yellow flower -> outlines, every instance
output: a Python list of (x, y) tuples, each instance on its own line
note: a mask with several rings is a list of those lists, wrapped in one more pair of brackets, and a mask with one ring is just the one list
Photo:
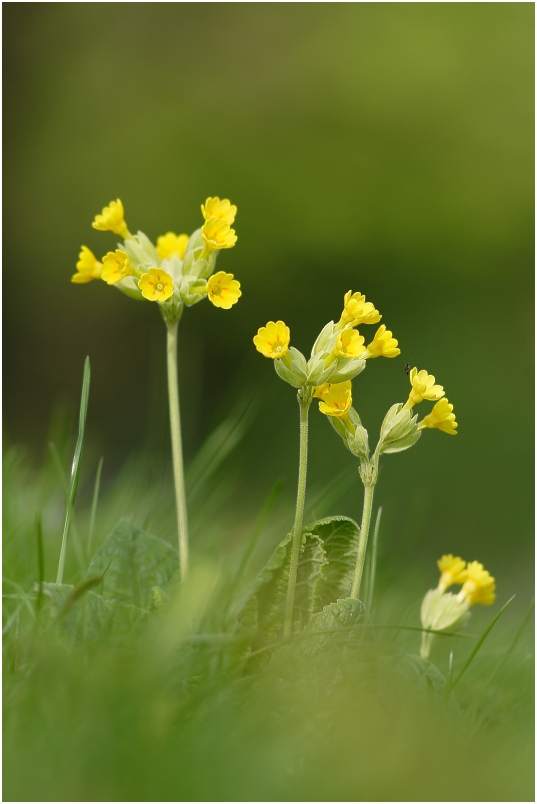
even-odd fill
[(75, 283), (86, 283), (101, 277), (102, 267), (102, 263), (96, 259), (95, 255), (86, 246), (82, 246), (79, 256), (79, 260), (76, 265), (77, 273), (72, 276), (71, 281)]
[(216, 217), (211, 217), (206, 221), (201, 230), (202, 236), (208, 250), (216, 250), (234, 247), (237, 240), (234, 230), (230, 228), (229, 224), (222, 220)]
[(351, 328), (345, 328), (339, 335), (333, 354), (335, 357), (352, 358), (359, 358), (365, 350), (364, 341), (364, 337), (359, 334), (359, 332)]
[(466, 581), (468, 574), (466, 568), (466, 562), (459, 557), (454, 557), (451, 553), (443, 556), (437, 562), (441, 575), (438, 587), (443, 591), (453, 584), (462, 584)]
[(178, 258), (182, 260), (184, 259), (189, 236), (185, 234), (180, 235), (176, 235), (172, 232), (169, 232), (164, 235), (157, 238), (157, 251), (161, 259), (166, 259), (174, 257)]
[(419, 430), (426, 428), (436, 428), (449, 434), (456, 434), (456, 429), (459, 425), (455, 420), (455, 414), (452, 413), (453, 405), (449, 403), (446, 397), (437, 402), (429, 415), (425, 416), (423, 420), (418, 425)]
[(373, 341), (368, 345), (366, 350), (361, 357), (366, 358), (382, 356), (389, 358), (393, 358), (399, 355), (401, 350), (397, 348), (399, 342), (392, 337), (392, 332), (386, 330), (385, 325), (381, 325), (375, 334)]
[(314, 387), (313, 392), (313, 397), (316, 398), (323, 399), (324, 395), (329, 391), (330, 387), (330, 383), (326, 382), (320, 386)]
[(232, 305), (236, 303), (242, 294), (240, 290), (240, 283), (232, 277), (234, 275), (221, 271), (211, 276), (207, 283), (207, 293), (209, 300), (214, 306), (226, 309), (230, 309)]
[(282, 320), (275, 322), (269, 321), (265, 327), (259, 328), (258, 333), (254, 336), (253, 341), (257, 350), (266, 357), (274, 359), (283, 357), (287, 353), (290, 340), (290, 329)]
[(217, 197), (212, 198), (210, 197), (206, 200), (205, 205), (201, 204), (201, 209), (203, 216), (206, 221), (213, 217), (221, 220), (230, 225), (233, 223), (237, 212), (237, 208), (235, 205), (231, 205), (228, 199), (221, 200)]
[(466, 599), (469, 605), (481, 604), (484, 605), (491, 605), (495, 599), (495, 580), (488, 571), (484, 570), (483, 564), (474, 561), (467, 564), (467, 579), (464, 583), (457, 597), (460, 599)]
[(108, 252), (103, 259), (102, 279), (110, 285), (113, 285), (130, 275), (135, 274), (128, 256), (124, 251), (118, 249), (114, 252)]
[(172, 296), (174, 291), (174, 286), (172, 277), (163, 270), (159, 268), (150, 268), (148, 273), (143, 274), (138, 283), (138, 286), (142, 294), (147, 300), (164, 302)]
[(346, 417), (352, 404), (352, 387), (351, 380), (343, 383), (331, 384), (327, 383), (328, 389), (323, 392), (321, 401), (319, 403), (319, 410), (326, 415), (341, 418)]
[(111, 231), (125, 239), (129, 233), (124, 218), (124, 209), (121, 201), (118, 198), (117, 201), (112, 201), (109, 206), (104, 208), (101, 215), (96, 215), (92, 227), (101, 231)]
[(435, 377), (428, 374), (424, 369), (418, 372), (417, 368), (412, 368), (409, 377), (412, 388), (408, 400), (404, 405), (404, 409), (410, 409), (416, 404), (424, 400), (436, 401), (443, 397), (445, 393), (442, 386), (435, 384)]
[(344, 296), (344, 308), (339, 323), (340, 328), (349, 325), (353, 327), (362, 323), (367, 324), (373, 324), (378, 322), (382, 317), (371, 302), (365, 302), (365, 296), (358, 292), (353, 294), (350, 289)]

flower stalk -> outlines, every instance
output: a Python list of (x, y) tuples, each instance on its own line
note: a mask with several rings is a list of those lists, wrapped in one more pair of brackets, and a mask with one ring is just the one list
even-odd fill
[(283, 630), (283, 637), (287, 638), (291, 635), (296, 584), (302, 537), (303, 518), (305, 501), (307, 470), (308, 438), (308, 414), (312, 399), (311, 390), (306, 387), (300, 388), (297, 395), (300, 411), (300, 436), (299, 459), (299, 469), (296, 508), (292, 542), (288, 585)]
[(378, 456), (374, 456), (371, 463), (364, 461), (360, 468), (360, 473), (364, 486), (364, 500), (362, 518), (356, 563), (350, 597), (359, 600), (359, 596), (365, 561), (371, 518), (374, 491), (378, 472)]
[(178, 530), (178, 541), (181, 581), (185, 580), (188, 574), (189, 559), (188, 528), (181, 433), (177, 361), (177, 337), (179, 320), (165, 322), (167, 327), (167, 367), (172, 453)]

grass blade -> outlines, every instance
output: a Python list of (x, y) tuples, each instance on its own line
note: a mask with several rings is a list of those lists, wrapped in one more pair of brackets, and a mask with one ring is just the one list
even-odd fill
[(496, 615), (483, 633), (478, 642), (453, 683), (450, 686), (446, 685), (445, 699), (447, 699), (452, 691), (457, 685), (477, 654), (486, 638), (500, 617), (507, 607), (512, 601), (516, 595), (513, 595), (504, 605)]
[(40, 514), (36, 517), (37, 543), (37, 553), (38, 575), (38, 584), (39, 584), (35, 607), (36, 615), (38, 616), (41, 610), (43, 595), (43, 583), (45, 574), (44, 563), (43, 533), (42, 530), (42, 518)]
[(92, 504), (88, 536), (87, 547), (88, 558), (91, 558), (91, 552), (95, 522), (99, 493), (102, 468), (104, 459), (103, 455), (99, 462), (96, 475)]
[(67, 541), (71, 516), (78, 486), (80, 470), (80, 464), (83, 448), (89, 394), (90, 382), (90, 364), (89, 357), (86, 357), (84, 368), (82, 391), (81, 398), (78, 436), (72, 466), (69, 491), (69, 497), (67, 502), (62, 541), (57, 574), (56, 583), (62, 583), (65, 564)]
[[(62, 487), (64, 494), (66, 506), (69, 502), (70, 492), (69, 487), (58, 448), (54, 442), (49, 442), (48, 445), (52, 458), (53, 463), (57, 471)], [(74, 512), (72, 510), (70, 527), (73, 537), (73, 542), (76, 556), (81, 574), (84, 574), (85, 567), (84, 562), (82, 546)]]
[[(519, 626), (511, 643), (499, 661), (496, 665), (478, 693), (474, 697), (466, 713), (469, 718), (475, 711), (484, 694), (491, 684), (499, 671), (504, 664), (510, 654), (515, 648), (534, 609), (535, 602), (533, 599)], [(477, 719), (475, 729), (479, 727), (481, 719)]]

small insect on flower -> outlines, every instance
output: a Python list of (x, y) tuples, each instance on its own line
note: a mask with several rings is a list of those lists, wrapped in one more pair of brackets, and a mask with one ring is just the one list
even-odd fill
[(406, 363), (405, 366), (405, 373), (407, 377), (409, 376), (411, 367), (409, 363)]
[(173, 278), (163, 270), (155, 268), (150, 268), (148, 273), (143, 274), (138, 283), (138, 287), (146, 300), (163, 302), (170, 298), (173, 294), (174, 290)]

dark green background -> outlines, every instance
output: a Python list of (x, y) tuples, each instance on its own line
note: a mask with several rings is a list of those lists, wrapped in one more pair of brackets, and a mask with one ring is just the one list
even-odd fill
[[(53, 411), (77, 406), (85, 354), (91, 355), (92, 375), (86, 469), (89, 484), (99, 455), (105, 453), (105, 482), (109, 484), (129, 454), (146, 448), (163, 455), (162, 471), (169, 474), (163, 326), (156, 308), (131, 301), (102, 282), (80, 287), (69, 282), (82, 243), (102, 256), (117, 240), (90, 227), (94, 215), (113, 198), (122, 198), (131, 230), (141, 229), (153, 239), (167, 231), (190, 232), (201, 224), (199, 205), (209, 195), (228, 197), (238, 205), (236, 248), (221, 255), (218, 268), (233, 272), (242, 283), (243, 297), (230, 312), (203, 303), (187, 311), (181, 323), (180, 371), (187, 461), (209, 431), (231, 411), (235, 397), (254, 400), (257, 419), (235, 457), (240, 486), (234, 504), (241, 522), (257, 509), (276, 478), (284, 477), (287, 502), (294, 492), (298, 443), (298, 414), (293, 390), (277, 378), (270, 363), (255, 352), (251, 336), (269, 319), (283, 318), (291, 329), (293, 344), (307, 353), (323, 324), (339, 315), (344, 291), (359, 290), (374, 302), (403, 349), (398, 360), (374, 360), (354, 384), (355, 406), (374, 435), (388, 406), (408, 396), (405, 361), (434, 373), (454, 405), (460, 429), (456, 439), (432, 430), (410, 452), (385, 458), (377, 498), (384, 506), (383, 565), (395, 576), (402, 562), (432, 564), (442, 551), (482, 560), (497, 578), (502, 597), (519, 590), (532, 542), (533, 344), (533, 3), (179, 4), (16, 3), (5, 6), (4, 426), (9, 442), (27, 444), (36, 456), (44, 455)], [(316, 410), (312, 410), (310, 481), (316, 487), (357, 463)], [(359, 485), (329, 512), (361, 516)]]

